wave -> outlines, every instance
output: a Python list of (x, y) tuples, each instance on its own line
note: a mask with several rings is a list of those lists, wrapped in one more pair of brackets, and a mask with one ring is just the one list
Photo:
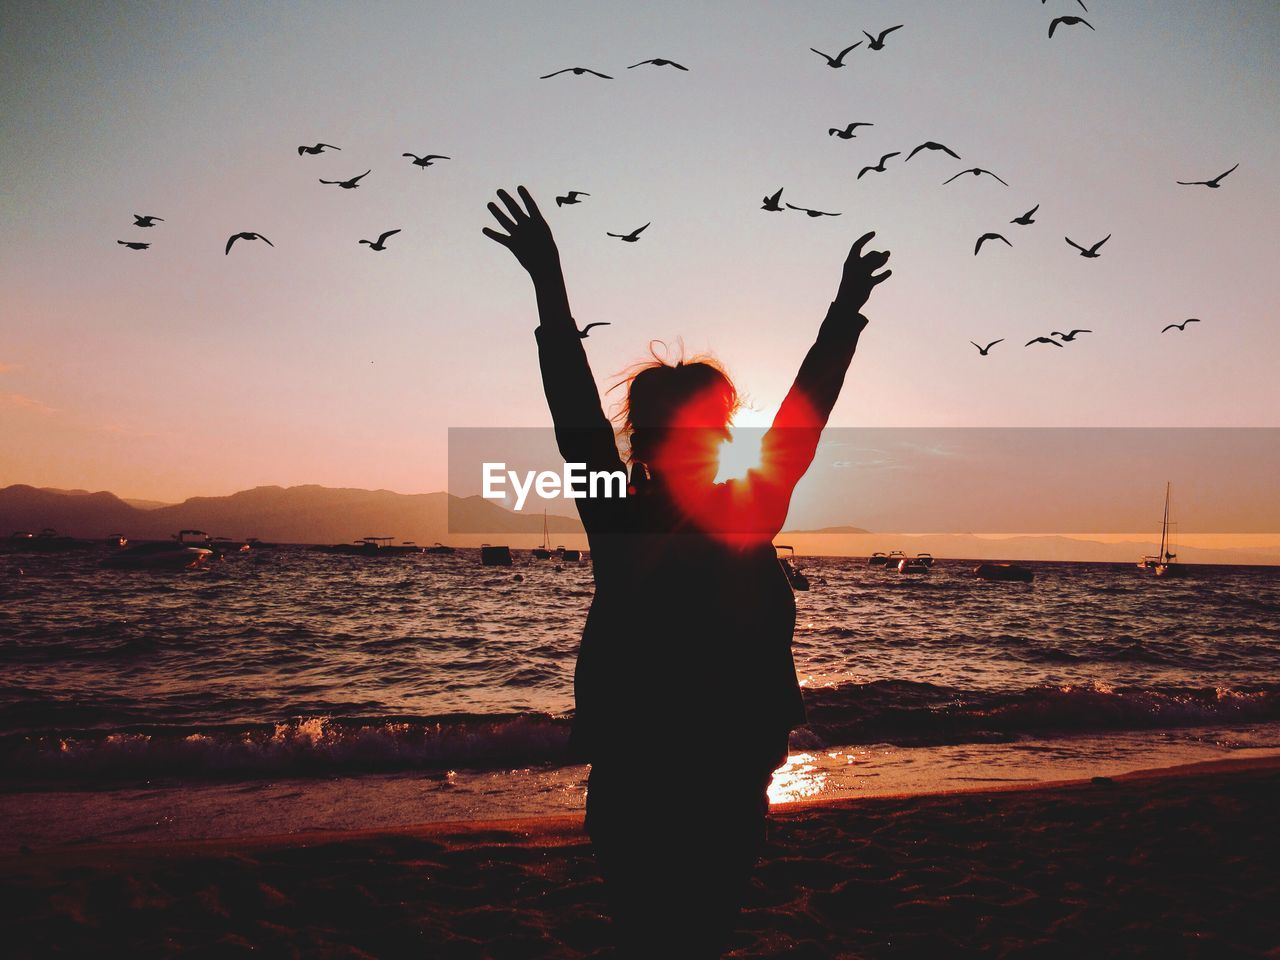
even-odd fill
[(569, 718), (532, 713), (505, 715), (459, 715), (446, 717), (351, 719), (320, 716), (300, 718), (274, 724), (205, 729), (139, 728), (116, 732), (83, 731), (75, 733), (11, 736), (0, 740), (0, 780), (22, 787), (51, 782), (95, 783), (165, 779), (225, 780), (326, 776), (419, 770), (444, 771), (457, 767), (500, 769), (568, 761)]
[(1207, 687), (1114, 687), (1098, 682), (1059, 685), (1040, 685), (1013, 692), (968, 691), (922, 683), (880, 681), (864, 684), (844, 684), (804, 691), (809, 723), (797, 735), (807, 747), (882, 742), (907, 746), (1006, 740), (1028, 735), (1068, 735), (1075, 733), (1166, 728), (1280, 720), (1280, 683), (1247, 688)]

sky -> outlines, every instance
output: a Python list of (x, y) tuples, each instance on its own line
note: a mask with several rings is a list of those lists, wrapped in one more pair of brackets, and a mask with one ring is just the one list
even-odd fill
[[(1280, 6), (1270, 0), (1093, 0), (1086, 15), (1068, 0), (569, 3), (7, 3), (0, 7), (0, 482), (111, 490), (124, 496), (173, 501), (267, 484), (317, 484), (425, 492), (446, 487), (448, 428), (547, 426), (536, 361), (532, 286), (507, 252), (481, 235), (494, 189), (525, 183), (540, 200), (557, 237), (576, 319), (612, 323), (591, 333), (588, 352), (602, 388), (658, 340), (718, 356), (750, 400), (741, 425), (768, 424), (833, 297), (849, 243), (872, 228), (895, 273), (864, 309), (870, 321), (831, 423), (838, 427), (1277, 427), (1280, 281)], [(929, 152), (856, 180), (859, 168), (929, 139), (948, 144), (964, 161)], [(818, 57), (899, 22), (882, 51), (855, 50), (838, 71)], [(762, 197), (782, 187), (784, 200), (842, 214), (819, 219), (760, 211)], [(1073, 326), (1095, 331), (1060, 349), (1024, 341)], [(1076, 26), (1046, 37), (1049, 20), (1063, 12), (1084, 15), (1097, 30)], [(1078, 257), (1064, 235), (1088, 245), (1111, 234), (1099, 260)], [(276, 244), (242, 243), (223, 255), (228, 235), (260, 231)], [(985, 177), (942, 181), (973, 164), (995, 171), (1009, 186)], [(1240, 162), (1218, 191), (1173, 182), (1207, 179)], [(425, 171), (400, 156), (407, 151), (449, 155)], [(874, 123), (846, 142), (826, 133), (853, 120)], [(973, 255), (974, 239), (991, 229), (1011, 239)], [(540, 75), (582, 64), (614, 78)], [(837, 503), (829, 522), (858, 523), (856, 504)], [(356, 242), (401, 227), (381, 254)], [(336, 143), (342, 152), (299, 157), (298, 144)], [(357, 191), (320, 185), (373, 169)], [(627, 66), (652, 57), (675, 59), (690, 70)], [(592, 196), (558, 210), (552, 197), (575, 188)], [(638, 244), (606, 238), (652, 221)], [(149, 231), (132, 227), (132, 213), (164, 217)], [(968, 343), (1006, 338), (984, 358)], [(1008, 223), (1038, 203), (1037, 224)], [(152, 240), (141, 253), (115, 243)], [(1203, 322), (1161, 334), (1189, 316)]]

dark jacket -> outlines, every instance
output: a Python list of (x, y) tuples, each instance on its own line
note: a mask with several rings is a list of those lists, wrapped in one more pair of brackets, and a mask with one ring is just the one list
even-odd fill
[[(642, 483), (626, 498), (581, 499), (576, 502), (589, 540), (596, 590), (584, 631), (575, 672), (575, 711), (570, 748), (582, 762), (664, 763), (691, 749), (705, 762), (773, 769), (785, 760), (788, 731), (804, 723), (805, 713), (791, 653), (796, 611), (790, 587), (771, 542), (783, 526), (794, 486), (809, 467), (866, 320), (833, 304), (762, 446), (761, 466), (743, 479), (714, 485), (714, 522), (693, 519), (675, 505), (661, 483)], [(624, 471), (612, 425), (603, 412), (582, 342), (573, 327), (537, 328), (542, 377), (564, 461), (587, 464), (587, 470)]]

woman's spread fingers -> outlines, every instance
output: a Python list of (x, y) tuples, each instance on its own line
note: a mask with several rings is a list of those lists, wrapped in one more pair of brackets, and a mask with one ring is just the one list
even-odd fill
[(538, 219), (542, 218), (539, 208), (529, 192), (522, 184), (517, 187), (518, 193), (525, 204), (531, 218)]
[(892, 270), (887, 270), (882, 273), (877, 275), (873, 275), (870, 277), (873, 286), (878, 284), (889, 278), (892, 274)]
[(482, 229), (482, 233), (491, 239), (496, 241), (506, 246), (510, 245), (511, 238), (490, 228), (486, 227)]
[(528, 217), (519, 204), (506, 191), (501, 189), (497, 191), (499, 197), (510, 212), (512, 217), (518, 222)]
[(856, 255), (860, 255), (863, 247), (867, 242), (875, 236), (875, 232), (871, 231), (859, 238), (854, 244), (851, 252)]
[(877, 269), (885, 264), (889, 257), (888, 252), (880, 251), (871, 251), (862, 258), (869, 271)]
[(487, 206), (487, 208), (502, 227), (510, 232), (515, 232), (515, 223), (494, 203), (490, 202)]

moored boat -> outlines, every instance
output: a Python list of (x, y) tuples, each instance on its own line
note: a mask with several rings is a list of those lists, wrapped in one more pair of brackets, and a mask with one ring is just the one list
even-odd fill
[(1160, 549), (1157, 555), (1143, 557), (1137, 565), (1140, 569), (1152, 571), (1158, 577), (1181, 577), (1186, 570), (1177, 562), (1177, 554), (1172, 551), (1170, 532), (1171, 483), (1166, 483), (1166, 497), (1162, 522)]
[(997, 563), (983, 562), (973, 569), (974, 578), (990, 581), (1019, 582), (1031, 583), (1034, 578), (1034, 572), (1027, 568), (1013, 563)]

